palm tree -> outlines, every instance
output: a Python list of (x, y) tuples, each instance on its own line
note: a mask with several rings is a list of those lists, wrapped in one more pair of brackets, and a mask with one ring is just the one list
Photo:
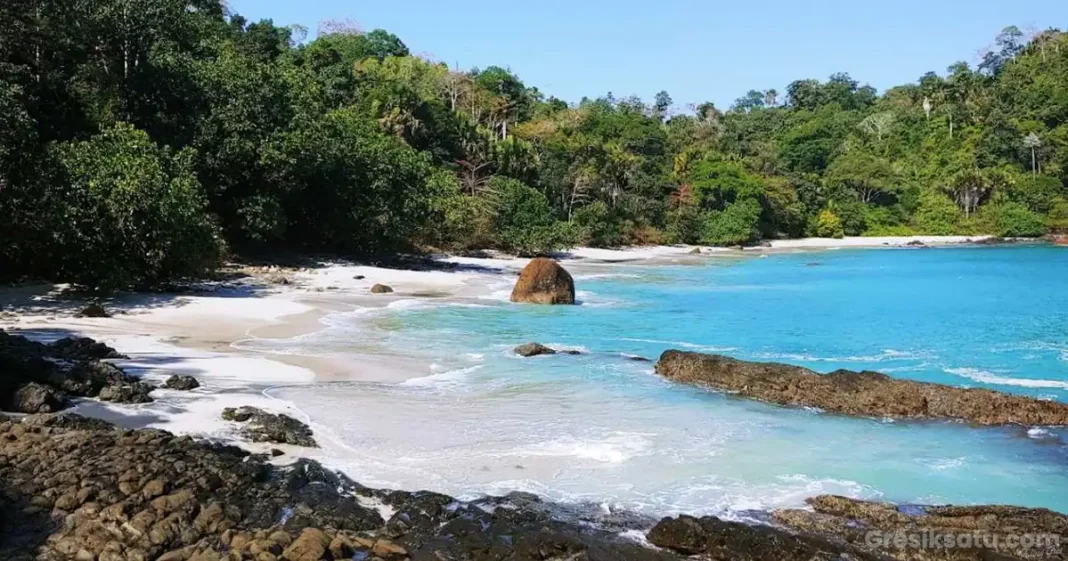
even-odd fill
[(1031, 150), (1033, 177), (1037, 175), (1037, 160), (1036, 151), (1042, 144), (1041, 139), (1034, 132), (1030, 132), (1023, 138), (1023, 145)]

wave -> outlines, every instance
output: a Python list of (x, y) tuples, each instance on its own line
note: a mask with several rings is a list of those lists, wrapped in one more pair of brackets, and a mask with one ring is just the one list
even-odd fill
[(840, 362), (873, 363), (888, 361), (922, 360), (936, 358), (933, 354), (923, 351), (900, 351), (892, 349), (885, 349), (880, 354), (870, 355), (826, 356), (821, 356), (804, 353), (778, 353), (774, 352), (754, 353), (751, 357), (768, 360), (788, 360), (804, 362)]
[(572, 457), (610, 464), (619, 464), (644, 453), (653, 445), (647, 433), (616, 432), (601, 438), (585, 438), (563, 437), (540, 443), (513, 451), (508, 455), (566, 457)]
[(431, 388), (454, 387), (459, 386), (468, 375), (485, 367), (486, 366), (481, 364), (470, 367), (442, 372), (422, 377), (409, 379), (401, 383), (397, 386), (411, 388)]
[(641, 275), (624, 273), (597, 273), (593, 274), (587, 274), (574, 276), (574, 280), (596, 280), (601, 279), (624, 278), (642, 278)]
[(737, 347), (724, 347), (691, 343), (683, 341), (670, 341), (653, 339), (635, 338), (617, 338), (608, 340), (649, 343), (667, 345), (694, 350), (700, 350), (706, 352), (711, 352), (716, 353), (737, 351)]
[(1029, 379), (1006, 377), (987, 371), (974, 368), (944, 368), (944, 372), (973, 380), (978, 382), (987, 384), (1024, 387), (1033, 388), (1051, 388), (1068, 390), (1068, 381), (1037, 379)]

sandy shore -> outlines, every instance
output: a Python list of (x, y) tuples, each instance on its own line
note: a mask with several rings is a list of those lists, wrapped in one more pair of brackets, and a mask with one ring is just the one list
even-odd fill
[[(105, 302), (112, 318), (93, 319), (75, 317), (87, 301), (64, 297), (60, 287), (36, 286), (0, 290), (0, 328), (46, 341), (73, 335), (102, 340), (130, 357), (119, 365), (158, 384), (174, 373), (197, 377), (203, 386), (192, 394), (158, 389), (156, 403), (141, 405), (104, 405), (88, 402), (79, 406), (83, 411), (132, 428), (149, 427), (219, 439), (234, 439), (232, 428), (218, 417), (225, 406), (250, 405), (303, 417), (299, 411), (267, 395), (264, 390), (281, 385), (354, 381), (397, 383), (433, 373), (430, 365), (391, 349), (355, 346), (344, 356), (268, 353), (248, 349), (256, 339), (287, 339), (322, 330), (332, 314), (410, 304), (414, 301), (458, 302), (507, 297), (516, 275), (529, 260), (493, 253), (477, 257), (442, 256), (432, 265), (413, 270), (335, 263), (313, 268), (252, 277), (236, 283), (205, 286), (208, 290), (189, 295), (129, 294)], [(607, 273), (620, 263), (682, 264), (720, 258), (743, 258), (754, 251), (704, 247), (695, 255), (692, 246), (649, 246), (614, 250), (577, 248), (556, 256), (577, 277)], [(913, 237), (782, 240), (755, 251), (799, 251), (854, 247), (900, 247), (916, 241), (929, 245), (947, 245), (974, 242), (982, 237)], [(393, 287), (393, 294), (372, 295), (369, 288), (378, 282)]]

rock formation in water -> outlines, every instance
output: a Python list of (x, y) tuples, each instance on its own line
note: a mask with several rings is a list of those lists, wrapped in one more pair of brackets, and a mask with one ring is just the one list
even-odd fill
[(827, 374), (819, 374), (809, 369), (785, 364), (749, 362), (723, 356), (670, 350), (662, 354), (655, 371), (668, 379), (780, 405), (816, 407), (831, 412), (855, 416), (959, 420), (978, 425), (1068, 425), (1068, 404), (1002, 393), (984, 389), (967, 389), (944, 385), (896, 379), (880, 373), (840, 370)]
[(124, 372), (118, 367), (101, 359), (125, 358), (114, 349), (87, 338), (68, 338), (46, 345), (0, 330), (0, 409), (22, 413), (42, 413), (53, 412), (66, 408), (71, 397), (95, 397), (105, 401), (128, 403), (143, 403), (153, 401), (149, 395), (153, 387)]
[(186, 375), (173, 375), (168, 378), (164, 384), (164, 387), (177, 390), (188, 391), (199, 388), (201, 386), (195, 377)]
[(521, 272), (510, 298), (512, 302), (548, 305), (570, 305), (575, 303), (575, 291), (573, 277), (560, 265), (554, 260), (546, 258), (534, 258)]
[(318, 443), (314, 440), (312, 430), (305, 424), (284, 414), (273, 414), (254, 407), (245, 406), (236, 408), (225, 408), (222, 413), (222, 419), (245, 424), (242, 433), (245, 437), (254, 442), (264, 442), (309, 447), (318, 447)]
[(519, 356), (528, 358), (530, 357), (546, 355), (552, 355), (557, 353), (557, 351), (553, 349), (536, 342), (531, 342), (519, 346), (514, 349), (515, 354)]

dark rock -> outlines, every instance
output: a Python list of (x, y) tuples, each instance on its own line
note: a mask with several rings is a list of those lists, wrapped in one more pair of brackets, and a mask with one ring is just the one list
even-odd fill
[(131, 382), (133, 383), (109, 385), (102, 388), (96, 397), (102, 401), (128, 404), (149, 403), (154, 399), (148, 395), (154, 388), (147, 384), (140, 382)]
[(554, 260), (546, 258), (535, 258), (522, 270), (509, 299), (517, 303), (527, 303), (547, 305), (570, 305), (575, 303), (575, 290), (573, 278), (567, 271)]
[(665, 518), (648, 533), (647, 538), (654, 545), (686, 555), (708, 554), (712, 559), (730, 561), (807, 561), (819, 559), (848, 559), (858, 561), (875, 561), (883, 558), (848, 545), (838, 544), (822, 537), (805, 535), (794, 535), (771, 527), (746, 525), (741, 523), (724, 521), (714, 517), (696, 518), (684, 515), (677, 518)]
[(370, 290), (371, 293), (378, 294), (385, 294), (394, 292), (393, 288), (387, 285), (381, 284), (375, 284)]
[(199, 382), (194, 377), (186, 375), (173, 375), (165, 381), (164, 387), (170, 389), (187, 391), (199, 388), (200, 386)]
[(927, 244), (919, 240), (912, 240), (907, 243), (904, 245), (911, 247), (927, 247)]
[(815, 267), (822, 266), (822, 263), (816, 262), (809, 262), (811, 263), (806, 263), (805, 267)]
[(286, 415), (268, 413), (258, 408), (245, 406), (237, 408), (227, 408), (222, 411), (222, 419), (249, 425), (241, 432), (253, 442), (267, 442), (308, 447), (318, 447), (311, 430), (307, 425)]
[(355, 280), (364, 280), (366, 277), (363, 275), (356, 275), (352, 278)]
[(103, 306), (98, 303), (93, 303), (80, 311), (77, 315), (77, 317), (90, 318), (108, 318), (112, 316), (105, 310)]
[(64, 394), (51, 387), (35, 382), (27, 382), (19, 387), (10, 398), (4, 408), (11, 411), (23, 413), (49, 413), (61, 410), (66, 406), (66, 398)]
[(645, 357), (634, 355), (624, 355), (626, 360), (634, 362), (652, 362), (651, 360)]
[(557, 353), (557, 351), (538, 343), (533, 342), (518, 346), (514, 350), (515, 354), (524, 357), (531, 357), (545, 355), (552, 355)]
[(827, 411), (853, 416), (961, 420), (978, 425), (996, 425), (1017, 424), (1031, 426), (1068, 425), (1068, 404), (1003, 393), (984, 389), (967, 389), (937, 384), (897, 379), (875, 372), (856, 372), (840, 370), (827, 374), (820, 374), (805, 368), (783, 364), (747, 362), (723, 356), (669, 350), (662, 355), (656, 366), (657, 373), (674, 381), (691, 384), (780, 405), (816, 407)]
[(50, 356), (71, 360), (81, 360), (126, 359), (130, 357), (120, 353), (112, 347), (89, 338), (80, 337), (78, 338), (67, 338), (61, 339), (49, 345), (46, 352)]

